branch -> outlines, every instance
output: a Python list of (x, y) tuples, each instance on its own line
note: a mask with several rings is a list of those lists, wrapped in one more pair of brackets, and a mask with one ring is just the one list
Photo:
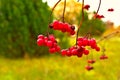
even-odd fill
[(64, 17), (66, 6), (66, 0), (64, 0), (64, 6), (62, 18), (63, 24), (65, 21), (64, 22)]
[(52, 14), (55, 8), (61, 0), (59, 0), (53, 7), (48, 20), (48, 26), (47, 31), (47, 35), (49, 35), (49, 29), (50, 27), (49, 26)]
[(96, 14), (98, 14), (101, 4), (101, 0), (99, 0), (99, 3), (98, 8)]
[(103, 40), (107, 39), (116, 34), (120, 33), (120, 30), (113, 32), (105, 36), (104, 36), (97, 41), (97, 43)]
[(76, 46), (77, 44), (78, 35), (81, 25), (82, 27), (82, 25), (84, 18), (84, 0), (82, 0), (82, 21), (81, 19), (80, 23), (78, 27), (76, 39)]

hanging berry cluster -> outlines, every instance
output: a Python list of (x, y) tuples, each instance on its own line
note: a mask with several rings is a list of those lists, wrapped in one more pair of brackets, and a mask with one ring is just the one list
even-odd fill
[(87, 47), (85, 46), (90, 46), (91, 48), (97, 50), (95, 51), (100, 51), (100, 48), (97, 46), (96, 41), (95, 39), (88, 39), (84, 37), (79, 37), (77, 40), (77, 45), (71, 47), (67, 49), (63, 49), (61, 52), (62, 55), (70, 56), (74, 55), (73, 56), (77, 55), (75, 56), (82, 57), (83, 53), (84, 55), (88, 55), (89, 54), (89, 50), (85, 48)]
[[(82, 57), (83, 55), (87, 55), (91, 52), (90, 51), (87, 47), (91, 47), (89, 48), (94, 49), (97, 51), (100, 51), (100, 47), (97, 44), (96, 40), (93, 38), (86, 36), (88, 37), (84, 36), (86, 37), (80, 37), (78, 36), (79, 30), (84, 20), (84, 10), (89, 10), (90, 6), (91, 5), (86, 4), (88, 5), (84, 5), (84, 0), (82, 0), (82, 18), (80, 22), (80, 24), (76, 32), (75, 31), (75, 26), (69, 24), (64, 21), (64, 16), (66, 5), (66, 0), (64, 0), (64, 6), (62, 18), (62, 21), (56, 20), (55, 21), (51, 23), (49, 21), (49, 25), (47, 31), (47, 36), (41, 35), (43, 34), (38, 35), (37, 44), (39, 46), (44, 46), (48, 47), (50, 53), (54, 53), (58, 52), (59, 53), (63, 56), (73, 56)], [(76, 33), (76, 41), (75, 45), (72, 46), (72, 47), (65, 49), (61, 49), (61, 47), (57, 44), (57, 40), (55, 39), (54, 35), (49, 33), (49, 29), (57, 30), (62, 32), (65, 33), (65, 32), (70, 34), (71, 35), (75, 35)], [(96, 60), (92, 58), (93, 59), (88, 59), (87, 61), (88, 65), (84, 67), (88, 70), (88, 71), (93, 69), (93, 66), (90, 65), (96, 62)], [(98, 12), (100, 8), (101, 2), (101, 0), (99, 2), (98, 8), (96, 12), (93, 17), (95, 18), (93, 19), (100, 19), (105, 17), (103, 15), (99, 15)], [(107, 59), (108, 57), (104, 54), (100, 56), (100, 59)], [(51, 14), (49, 15), (51, 16), (54, 9), (61, 0), (59, 0), (55, 5), (52, 10)], [(109, 8), (108, 11), (111, 12), (115, 10), (113, 8)]]
[(60, 46), (58, 45), (56, 40), (55, 39), (54, 35), (45, 36), (41, 35), (38, 35), (38, 37), (37, 42), (38, 46), (47, 46), (49, 48), (49, 52), (52, 53), (59, 52), (60, 50)]
[(49, 27), (54, 29), (55, 30), (59, 30), (63, 32), (67, 32), (71, 34), (72, 35), (76, 34), (75, 33), (75, 26), (71, 25), (67, 24), (69, 23), (65, 23), (58, 21), (54, 21), (53, 23), (49, 25)]

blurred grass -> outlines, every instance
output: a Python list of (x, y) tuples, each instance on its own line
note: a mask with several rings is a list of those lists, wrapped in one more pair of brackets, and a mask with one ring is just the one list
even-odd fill
[(86, 62), (86, 58), (84, 55), (83, 58), (71, 57), (63, 57), (52, 54), (50, 56), (46, 56), (36, 59), (19, 59), (15, 60), (0, 58), (0, 80), (119, 80), (120, 78), (120, 38), (116, 37), (114, 37), (109, 40), (105, 41), (106, 45), (106, 54), (108, 55), (109, 59), (103, 61), (99, 60), (99, 56), (101, 55), (101, 52), (98, 52), (92, 51), (93, 54), (95, 54), (94, 57), (97, 61), (94, 65), (93, 63), (94, 69), (95, 70), (90, 71), (86, 71), (85, 68), (84, 68), (87, 63)]

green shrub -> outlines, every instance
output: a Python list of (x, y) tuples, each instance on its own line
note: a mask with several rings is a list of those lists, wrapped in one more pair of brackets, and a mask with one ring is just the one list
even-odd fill
[(48, 24), (48, 18), (50, 13), (49, 6), (48, 8), (47, 3), (43, 3), (42, 0), (0, 0), (0, 40), (1, 38), (0, 43), (1, 46), (0, 51), (0, 55), (7, 57), (16, 58), (20, 57), (24, 57), (27, 53), (28, 56), (38, 56), (43, 55), (47, 52), (44, 47), (38, 47), (36, 44), (36, 39), (38, 34), (43, 33), (46, 31)]

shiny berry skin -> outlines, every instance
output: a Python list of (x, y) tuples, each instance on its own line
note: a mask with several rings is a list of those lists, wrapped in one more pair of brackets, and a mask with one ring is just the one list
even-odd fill
[(38, 40), (40, 38), (44, 39), (44, 35), (38, 35)]
[(56, 52), (55, 48), (49, 48), (49, 52), (51, 53), (55, 53)]
[(73, 55), (77, 55), (78, 53), (77, 49), (73, 49), (72, 51), (71, 49), (71, 54)]
[(60, 46), (56, 46), (55, 48), (58, 53), (61, 49)]
[(67, 50), (67, 54), (65, 54), (69, 57), (73, 55), (71, 53), (70, 50)]
[(55, 37), (53, 35), (49, 35), (49, 39), (54, 42), (55, 41)]
[(89, 50), (84, 50), (84, 54), (87, 55), (89, 54)]
[(84, 46), (88, 45), (88, 40), (85, 38), (84, 38), (82, 43), (83, 45)]
[(75, 31), (71, 31), (70, 34), (73, 35), (75, 34)]
[(72, 25), (70, 28), (74, 31), (75, 30), (75, 26)]
[(83, 44), (83, 42), (81, 41), (77, 41), (77, 45), (79, 46), (82, 46)]
[(44, 43), (44, 39), (39, 38), (37, 41), (37, 45), (40, 46), (42, 46)]
[(49, 40), (48, 42), (47, 40), (47, 45), (48, 47), (52, 47), (53, 46), (53, 42)]
[(65, 49), (61, 50), (62, 57), (63, 55), (64, 57), (67, 53), (67, 50)]
[(75, 33), (74, 29), (75, 31), (75, 26), (69, 25), (68, 23), (64, 23), (59, 21), (54, 21), (53, 23), (48, 26), (51, 27), (55, 30), (59, 30), (64, 33), (64, 32), (68, 32), (69, 34), (74, 35)]

